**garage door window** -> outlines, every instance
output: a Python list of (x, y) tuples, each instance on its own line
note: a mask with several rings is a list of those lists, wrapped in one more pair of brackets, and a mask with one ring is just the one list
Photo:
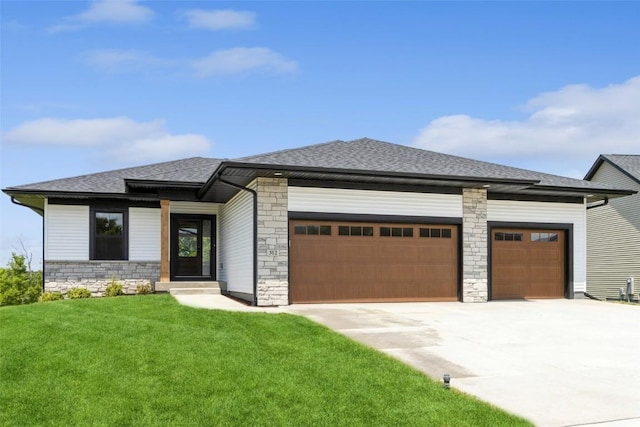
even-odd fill
[(451, 238), (452, 234), (451, 229), (445, 228), (446, 229), (436, 228), (420, 228), (420, 238)]
[(531, 233), (531, 241), (534, 242), (558, 242), (558, 233), (540, 232), (541, 233), (536, 232), (532, 232), (534, 233)]
[(369, 237), (374, 235), (373, 228), (369, 226), (350, 226), (342, 225), (338, 227), (338, 234), (341, 236), (362, 236)]
[(496, 232), (495, 235), (495, 240), (498, 241), (523, 241), (523, 233), (503, 232)]
[(332, 235), (332, 227), (329, 225), (294, 225), (294, 233), (297, 235)]
[(413, 237), (413, 227), (380, 227), (380, 237)]

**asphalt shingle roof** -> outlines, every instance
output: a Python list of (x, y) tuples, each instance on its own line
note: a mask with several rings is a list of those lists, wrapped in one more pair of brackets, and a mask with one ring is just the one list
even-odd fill
[(235, 159), (240, 162), (275, 165), (302, 166), (356, 170), (376, 172), (391, 172), (445, 176), (467, 178), (489, 178), (540, 181), (538, 185), (577, 188), (610, 188), (586, 181), (522, 169), (445, 154), (366, 138), (352, 141), (336, 141), (304, 147)]
[[(565, 187), (580, 189), (613, 189), (608, 185), (537, 172), (384, 142), (366, 138), (349, 141), (335, 141), (230, 160), (235, 163), (270, 165), (311, 168), (352, 170), (366, 172), (374, 176), (376, 172), (463, 178), (539, 181), (538, 186)], [(48, 192), (125, 193), (125, 179), (205, 183), (224, 160), (210, 158), (194, 157), (185, 159), (43, 182), (13, 187), (7, 190), (23, 190)], [(637, 159), (633, 170), (638, 174)], [(625, 158), (616, 160), (626, 162)], [(636, 156), (618, 156), (623, 158)]]
[(612, 154), (608, 155), (601, 155), (613, 164), (625, 171), (629, 174), (639, 182), (640, 182), (640, 155), (619, 155)]
[(104, 193), (125, 193), (125, 179), (191, 182), (197, 182), (204, 183), (223, 160), (218, 159), (194, 157), (185, 159), (142, 166), (90, 174), (69, 178), (47, 181), (14, 187), (10, 189), (27, 190), (39, 190), (44, 192), (53, 191)]

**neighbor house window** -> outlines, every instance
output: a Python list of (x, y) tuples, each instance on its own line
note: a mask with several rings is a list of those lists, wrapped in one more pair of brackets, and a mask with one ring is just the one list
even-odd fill
[(126, 228), (127, 218), (126, 211), (121, 211), (101, 210), (97, 209), (91, 211), (91, 238), (90, 251), (92, 260), (125, 260), (128, 258), (127, 253), (127, 232)]

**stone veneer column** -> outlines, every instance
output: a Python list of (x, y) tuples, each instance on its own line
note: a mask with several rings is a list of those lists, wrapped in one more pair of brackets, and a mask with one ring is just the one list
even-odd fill
[(284, 178), (267, 178), (259, 177), (257, 181), (258, 206), (257, 255), (257, 306), (289, 305), (288, 256), (288, 180)]
[(487, 189), (463, 189), (463, 224), (462, 228), (463, 240), (463, 285), (462, 296), (463, 302), (487, 302), (488, 298), (488, 252), (487, 229)]

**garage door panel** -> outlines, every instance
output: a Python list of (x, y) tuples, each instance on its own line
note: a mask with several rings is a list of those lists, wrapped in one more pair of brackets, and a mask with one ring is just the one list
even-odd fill
[[(291, 220), (290, 225), (291, 248), (290, 253), (290, 289), (292, 302), (388, 301), (433, 300), (455, 300), (457, 296), (458, 271), (457, 248), (457, 226), (437, 226), (339, 222)], [(332, 235), (295, 234), (296, 226), (303, 230), (316, 230), (322, 225), (331, 225)], [(420, 228), (435, 228), (438, 238), (420, 237)], [(363, 233), (369, 226), (369, 236), (346, 235), (351, 232)], [(387, 231), (381, 231), (381, 227), (385, 227)]]
[(493, 229), (492, 234), (491, 285), (492, 299), (552, 298), (562, 298), (564, 294), (565, 282), (565, 256), (564, 231), (560, 230), (520, 229)]

